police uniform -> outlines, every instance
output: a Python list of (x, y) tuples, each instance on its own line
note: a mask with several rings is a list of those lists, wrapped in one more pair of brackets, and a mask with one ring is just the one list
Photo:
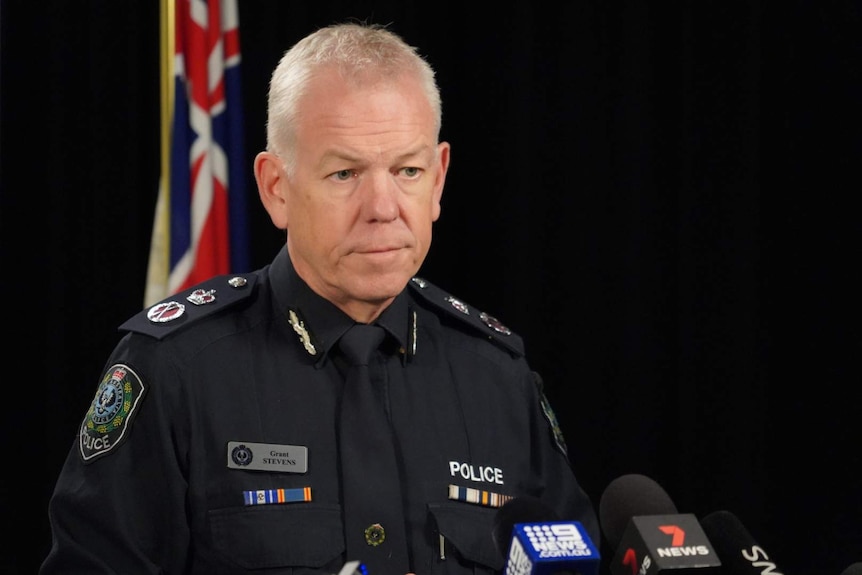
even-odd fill
[[(337, 438), (339, 403), (344, 377), (337, 367), (335, 342), (354, 322), (332, 304), (313, 293), (294, 271), (285, 248), (270, 265), (250, 274), (216, 277), (143, 311), (120, 327), (126, 333), (115, 349), (57, 483), (48, 509), (55, 543), (42, 568), (43, 575), (79, 570), (90, 573), (337, 573), (347, 559), (344, 554)], [(384, 540), (379, 545), (407, 545), (411, 569), (419, 575), (492, 573), (501, 569), (504, 561), (491, 536), (498, 507), (515, 496), (539, 496), (563, 518), (581, 521), (595, 543), (601, 538), (593, 506), (575, 479), (555, 417), (524, 357), (521, 339), (498, 321), (417, 277), (376, 322), (387, 330), (387, 411), (398, 441), (399, 465), (398, 477), (376, 476), (373, 469), (349, 470), (403, 494), (407, 541)]]

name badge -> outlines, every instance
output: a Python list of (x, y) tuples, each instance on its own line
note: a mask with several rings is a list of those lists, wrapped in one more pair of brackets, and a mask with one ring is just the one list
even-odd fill
[(308, 455), (307, 447), (302, 446), (232, 441), (227, 443), (227, 468), (288, 473), (307, 473)]

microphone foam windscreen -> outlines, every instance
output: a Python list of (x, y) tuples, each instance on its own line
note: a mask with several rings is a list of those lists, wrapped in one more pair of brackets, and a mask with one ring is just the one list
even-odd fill
[(673, 515), (678, 513), (675, 505), (665, 490), (656, 482), (647, 476), (639, 474), (627, 474), (619, 477), (610, 482), (601, 496), (599, 507), (599, 513), (601, 528), (612, 549), (616, 550), (626, 528), (633, 516), (661, 515)]
[(496, 548), (501, 555), (506, 556), (512, 537), (514, 525), (520, 523), (536, 523), (558, 521), (559, 518), (555, 510), (539, 499), (531, 496), (519, 496), (510, 500), (500, 507), (495, 516), (492, 534)]
[(737, 549), (756, 544), (753, 538), (737, 516), (726, 510), (719, 510), (711, 513), (702, 518), (701, 525), (721, 557), (723, 549), (735, 553)]
[(862, 575), (862, 562), (857, 562), (850, 565), (842, 571), (841, 575)]

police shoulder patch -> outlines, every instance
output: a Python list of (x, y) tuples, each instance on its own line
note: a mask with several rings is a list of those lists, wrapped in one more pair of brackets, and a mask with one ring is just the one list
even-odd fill
[(252, 293), (257, 280), (257, 274), (235, 274), (217, 276), (172, 296), (140, 312), (122, 324), (119, 329), (123, 331), (130, 331), (149, 335), (157, 339), (161, 339), (174, 332), (216, 312), (227, 308), (249, 297)]
[(415, 277), (408, 283), (414, 292), (424, 300), (447, 314), (476, 328), (489, 339), (499, 344), (516, 356), (524, 356), (523, 340), (495, 317), (476, 309), (424, 279), (419, 277)]
[(537, 372), (533, 372), (534, 381), (537, 387), (538, 391), (541, 408), (546, 419), (550, 426), (556, 447), (566, 456), (568, 457), (567, 445), (557, 418), (544, 391), (544, 384), (542, 378)]
[(94, 398), (82, 422), (79, 434), (79, 452), (84, 463), (89, 463), (109, 453), (124, 441), (137, 409), (146, 392), (146, 388), (140, 378), (129, 366), (122, 364), (115, 364), (108, 369), (100, 382)]

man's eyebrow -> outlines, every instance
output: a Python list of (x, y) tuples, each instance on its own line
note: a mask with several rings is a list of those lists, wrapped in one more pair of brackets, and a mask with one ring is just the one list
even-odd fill
[(330, 168), (329, 164), (337, 162), (345, 162), (354, 165), (362, 162), (358, 155), (349, 152), (345, 150), (330, 149), (325, 151), (317, 163), (318, 168), (328, 169)]
[(428, 146), (424, 144), (420, 144), (415, 148), (400, 155), (396, 157), (396, 161), (402, 161), (413, 158), (429, 154), (433, 155), (434, 148)]
[[(321, 158), (320, 165), (333, 160), (341, 160), (353, 163), (363, 163), (364, 161), (359, 155), (345, 149), (337, 149), (333, 148), (324, 152)], [(433, 155), (433, 148), (424, 144), (420, 144), (414, 148), (400, 154), (393, 159), (398, 163), (428, 154)]]

